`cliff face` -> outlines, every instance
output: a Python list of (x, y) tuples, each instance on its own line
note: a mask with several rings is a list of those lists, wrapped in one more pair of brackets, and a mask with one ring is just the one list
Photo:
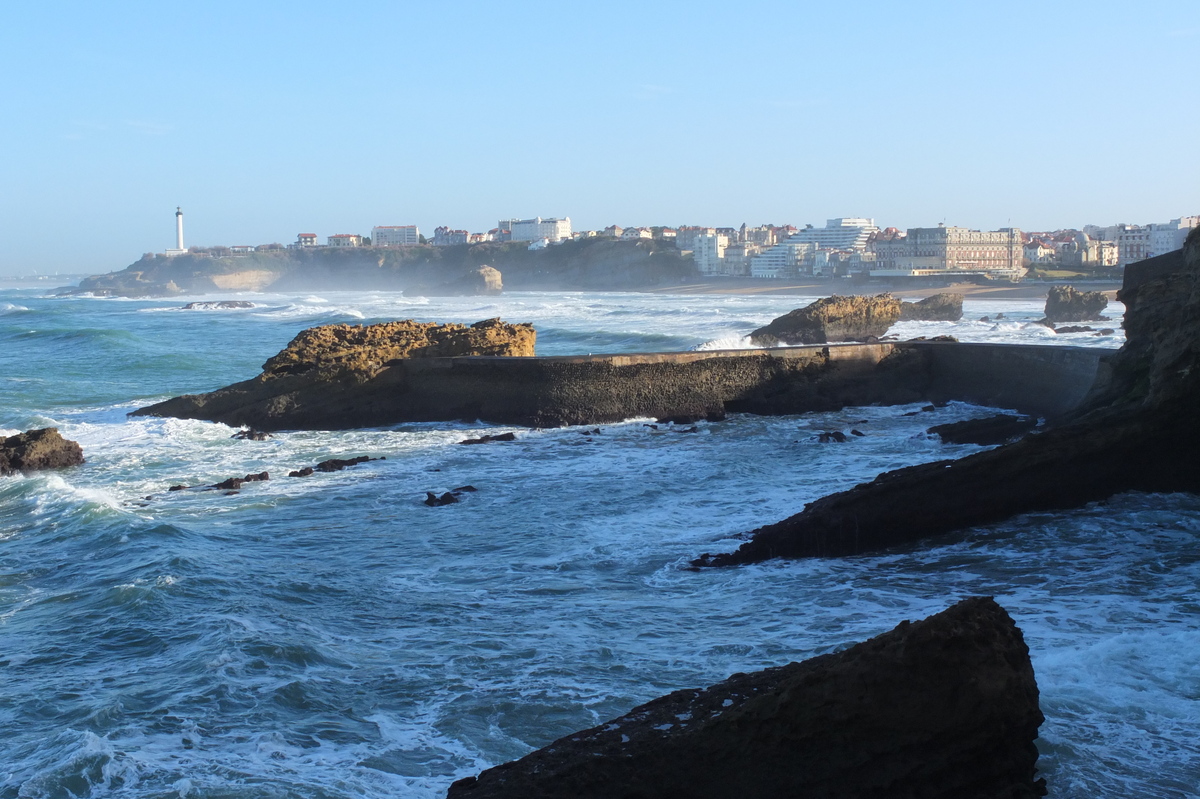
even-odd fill
[(1200, 420), (1194, 404), (1200, 390), (1200, 228), (1189, 236), (1184, 249), (1128, 266), (1120, 297), (1126, 304), (1127, 345), (1107, 360), (1085, 401), (1048, 431), (956, 461), (928, 464), (882, 474), (871, 482), (815, 501), (790, 518), (752, 531), (751, 539), (735, 552), (700, 556), (696, 566), (725, 566), (781, 557), (841, 556), (873, 551), (972, 526), (999, 521), (1024, 512), (1073, 508), (1129, 490), (1153, 492), (1200, 491), (1200, 470), (1194, 468), (1195, 453), (1200, 447)]
[(838, 653), (751, 674), (739, 674), (709, 688), (674, 692), (593, 729), (575, 733), (517, 760), (452, 784), (447, 799), (510, 799), (619, 797), (719, 799), (917, 797), (936, 799), (987, 797), (1021, 799), (1045, 794), (1043, 782), (1035, 780), (1037, 752), (1033, 742), (1043, 718), (1027, 646), (1008, 614), (990, 598), (971, 598), (922, 621), (901, 623), (896, 629)]
[(305, 249), (256, 252), (237, 256), (211, 257), (204, 254), (187, 254), (175, 257), (149, 256), (119, 272), (90, 277), (82, 281), (77, 291), (131, 297), (208, 293), (221, 290), (278, 291), (327, 290), (404, 290), (422, 287), (435, 290), (476, 274), (481, 267), (490, 266), (502, 273), (505, 285), (512, 290), (540, 290), (633, 289), (672, 285), (696, 276), (694, 265), (671, 245), (656, 241), (620, 241), (604, 239), (583, 239), (531, 251), (526, 243), (493, 243), (447, 247), (417, 246), (390, 248)]

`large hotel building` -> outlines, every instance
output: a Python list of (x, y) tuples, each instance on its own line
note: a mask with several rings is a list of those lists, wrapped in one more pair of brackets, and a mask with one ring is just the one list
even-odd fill
[(938, 227), (908, 229), (906, 236), (891, 228), (875, 236), (874, 245), (876, 261), (871, 277), (935, 277), (985, 274), (991, 278), (1017, 280), (1024, 274), (1023, 260), (1024, 254), (1021, 230), (1010, 228), (983, 232), (964, 228), (939, 225)]

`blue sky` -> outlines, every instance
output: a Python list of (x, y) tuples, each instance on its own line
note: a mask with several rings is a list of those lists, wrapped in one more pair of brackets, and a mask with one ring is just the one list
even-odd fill
[(58, 2), (9, 4), (0, 31), (0, 86), (3, 90), (0, 175), (0, 274), (110, 271), (173, 245), (173, 208), (184, 206), (188, 245), (287, 243), (298, 233), (368, 232), (374, 224), (412, 224), (485, 230), (509, 216), (570, 216), (577, 229), (619, 224), (822, 224), (827, 217), (864, 215), (900, 228), (942, 222), (986, 229), (1012, 225), (1028, 229), (1154, 221), (1200, 212), (1200, 14), (1194, 0), (1115, 2), (782, 2), (436, 3), (364, 2)]

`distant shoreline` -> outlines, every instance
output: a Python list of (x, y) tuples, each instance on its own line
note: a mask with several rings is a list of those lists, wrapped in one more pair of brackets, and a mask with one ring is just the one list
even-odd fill
[[(1053, 283), (1032, 283), (983, 285), (972, 283), (961, 283), (938, 286), (902, 287), (893, 285), (853, 283), (845, 280), (825, 280), (813, 281), (742, 278), (711, 278), (704, 281), (696, 281), (674, 286), (643, 289), (651, 293), (684, 295), (713, 294), (759, 296), (790, 296), (873, 295), (885, 293), (904, 299), (922, 298), (939, 293), (961, 293), (966, 299), (981, 300), (1034, 300), (1045, 299)], [(1081, 290), (1102, 291), (1112, 299), (1122, 284), (1118, 281), (1064, 281), (1061, 285), (1071, 285)]]

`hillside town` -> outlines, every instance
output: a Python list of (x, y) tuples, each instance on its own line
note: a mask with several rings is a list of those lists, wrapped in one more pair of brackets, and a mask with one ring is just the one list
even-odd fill
[(299, 233), (293, 243), (184, 249), (182, 235), (182, 211), (177, 211), (177, 247), (164, 253), (169, 256), (188, 252), (218, 256), (287, 249), (433, 246), (438, 247), (517, 242), (537, 250), (580, 239), (655, 240), (672, 245), (684, 255), (690, 255), (700, 276), (770, 279), (821, 278), (856, 276), (893, 279), (917, 278), (978, 279), (1017, 281), (1025, 278), (1078, 276), (1117, 277), (1126, 265), (1181, 248), (1190, 229), (1200, 226), (1200, 215), (1182, 216), (1164, 223), (1087, 225), (1080, 229), (1031, 232), (1013, 228), (984, 231), (944, 225), (903, 230), (893, 227), (880, 228), (872, 218), (848, 217), (828, 219), (824, 227), (767, 224), (755, 227), (659, 226), (611, 226), (598, 230), (574, 230), (570, 218), (502, 219), (486, 233), (438, 226), (427, 239), (414, 224), (373, 226), (369, 236), (355, 233), (328, 234), (323, 245), (317, 233)]

